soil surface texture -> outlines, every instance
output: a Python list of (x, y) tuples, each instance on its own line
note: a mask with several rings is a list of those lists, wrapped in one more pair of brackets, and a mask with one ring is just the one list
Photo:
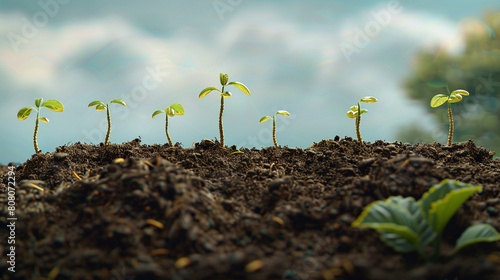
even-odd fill
[[(460, 234), (469, 226), (476, 223), (489, 223), (500, 232), (500, 160), (493, 158), (494, 154), (472, 142), (456, 143), (449, 147), (438, 144), (408, 144), (379, 141), (361, 144), (352, 138), (324, 140), (305, 149), (287, 147), (237, 150), (235, 146), (223, 148), (216, 142), (204, 140), (190, 148), (165, 145), (141, 145), (140, 139), (121, 144), (101, 145), (76, 144), (58, 147), (55, 152), (36, 154), (14, 169), (16, 183), (15, 274), (8, 271), (7, 255), (11, 249), (8, 240), (8, 166), (1, 166), (0, 219), (0, 279), (190, 279), (241, 279), (254, 280), (277, 279), (301, 280), (320, 279), (434, 279), (439, 280), (500, 279), (500, 242), (477, 244), (466, 248), (453, 257), (447, 257)], [(400, 254), (381, 241), (377, 231), (350, 227), (368, 203), (397, 195), (419, 198), (431, 187), (446, 178), (483, 186), (483, 191), (471, 197), (451, 219), (443, 235), (441, 257), (436, 261), (427, 263), (415, 253)]]

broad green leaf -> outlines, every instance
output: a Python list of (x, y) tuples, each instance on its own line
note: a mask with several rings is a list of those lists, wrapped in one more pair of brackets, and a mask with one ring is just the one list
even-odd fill
[[(423, 240), (426, 244), (433, 240), (433, 235), (420, 212), (420, 207), (412, 197), (404, 198), (400, 197), (391, 197), (384, 201), (377, 201), (370, 204), (365, 208), (361, 214), (352, 224), (353, 227), (365, 227), (374, 229), (381, 233), (382, 240), (399, 252), (409, 252), (422, 247)], [(425, 240), (420, 236), (423, 232), (425, 236)], [(427, 237), (429, 234), (432, 238)]]
[(358, 111), (358, 106), (351, 106), (350, 109), (352, 111)]
[(356, 118), (358, 114), (357, 111), (353, 111), (351, 110), (346, 113), (347, 117), (352, 118)]
[(221, 92), (222, 93), (220, 90), (214, 87), (208, 87), (201, 91), (200, 95), (199, 93), (199, 98), (202, 98), (212, 91), (216, 90), (217, 91)]
[(175, 110), (173, 108), (167, 107), (166, 111), (165, 112), (168, 116), (173, 117), (175, 116)]
[(125, 106), (126, 106), (126, 104), (123, 100), (117, 99), (114, 100), (109, 103), (114, 103), (119, 104)]
[(475, 243), (484, 242), (492, 242), (500, 240), (500, 234), (496, 231), (494, 227), (488, 224), (478, 224), (470, 227), (465, 230), (462, 234), (457, 241), (456, 246), (453, 253), (457, 252), (463, 248)]
[(167, 111), (169, 107), (170, 108), (174, 110), (175, 111), (175, 115), (184, 115), (185, 111), (183, 106), (180, 104), (176, 104), (178, 103), (170, 105), (167, 109)]
[(269, 116), (265, 116), (261, 118), (259, 122), (261, 123), (271, 119), (273, 118)]
[(97, 110), (95, 111), (102, 111), (106, 109), (107, 107), (108, 106), (104, 105), (98, 104), (100, 105), (97, 105), (95, 109)]
[(220, 82), (222, 86), (223, 86), (227, 85), (228, 81), (228, 74), (224, 74), (220, 73)]
[(360, 111), (360, 115), (361, 115), (368, 112), (369, 111), (365, 109), (361, 109)]
[(25, 120), (31, 113), (34, 108), (32, 107), (24, 107), (18, 111), (17, 118), (22, 121), (23, 120)]
[(465, 96), (469, 96), (469, 92), (465, 90), (459, 89), (460, 90), (456, 90), (451, 93), (452, 95), (455, 94), (459, 94)]
[(227, 92), (222, 93), (221, 96), (225, 98), (230, 97), (232, 96), (231, 92), (225, 91)]
[(449, 98), (449, 101), (452, 103), (456, 103), (461, 101), (462, 100), (462, 96), (459, 94), (451, 94)]
[(286, 116), (290, 116), (290, 113), (284, 110), (280, 110), (276, 113), (278, 114)]
[(43, 122), (45, 123), (49, 123), (49, 119), (45, 117), (39, 117), (38, 119)]
[(430, 103), (431, 107), (436, 107), (440, 106), (446, 102), (448, 101), (448, 96), (447, 96), (443, 94), (437, 94), (432, 98)]
[(38, 109), (39, 108), (41, 103), (43, 99), (44, 98), (37, 98), (39, 99), (35, 99), (35, 105)]
[(99, 101), (94, 101), (90, 103), (89, 102), (88, 107), (97, 106), (95, 105), (100, 105), (106, 107), (106, 106), (103, 102)]
[(372, 103), (377, 102), (377, 99), (375, 97), (371, 96), (366, 96), (368, 97), (364, 97), (359, 101), (367, 103)]
[(62, 103), (56, 100), (48, 100), (44, 102), (43, 102), (41, 106), (49, 109), (56, 112), (60, 112), (64, 111), (64, 107)]
[(227, 85), (232, 85), (236, 87), (246, 94), (249, 95), (250, 95), (250, 92), (248, 88), (243, 84), (239, 82), (231, 82)]
[(476, 186), (446, 179), (430, 188), (422, 197), (418, 202), (422, 208), (423, 214), (427, 220), (431, 228), (440, 236), (449, 220), (457, 210), (469, 197), (478, 192), (482, 192), (482, 187), (478, 185)]
[(443, 87), (447, 87), (448, 84), (446, 82), (442, 80), (437, 79), (435, 80), (434, 80), (427, 82), (427, 85), (433, 87), (441, 88)]
[(157, 115), (162, 113), (166, 113), (162, 110), (157, 110), (152, 114), (152, 118), (153, 118)]

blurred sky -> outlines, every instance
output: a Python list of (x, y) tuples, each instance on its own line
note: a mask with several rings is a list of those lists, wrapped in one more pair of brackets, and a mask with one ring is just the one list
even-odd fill
[(259, 124), (259, 119), (280, 109), (288, 110), (292, 116), (277, 116), (277, 138), (280, 145), (305, 148), (323, 139), (332, 139), (335, 135), (355, 137), (354, 120), (346, 117), (346, 111), (363, 96), (372, 95), (379, 99), (378, 103), (362, 105), (370, 111), (362, 117), (361, 132), (365, 141), (385, 140), (394, 142), (397, 129), (420, 118), (424, 129), (433, 130), (432, 119), (425, 111), (426, 104), (415, 103), (407, 98), (402, 87), (403, 78), (410, 76), (412, 59), (419, 50), (440, 49), (457, 55), (464, 49), (460, 30), (468, 20), (481, 17), (486, 10), (500, 9), (499, 0), (467, 1), (301, 1), (221, 0), (175, 1), (153, 0), (147, 1), (113, 0), (106, 1), (42, 0), (38, 1), (0, 1), (0, 163), (23, 162), (34, 153), (32, 142), (35, 114), (21, 122), (15, 116), (21, 107), (33, 107), (35, 98), (58, 99), (66, 106), (64, 112), (58, 113), (42, 108), (41, 115), (50, 119), (50, 123), (40, 123), (38, 142), (42, 152), (53, 152), (57, 146), (81, 142), (97, 144), (104, 140), (106, 129), (106, 113), (87, 108), (89, 102), (99, 100), (107, 102), (120, 97), (129, 105), (125, 108), (117, 104), (110, 105), (112, 122), (111, 143), (122, 143), (140, 136), (143, 144), (166, 143), (163, 114), (151, 120), (151, 113), (175, 103), (183, 104), (187, 114), (169, 119), (169, 132), (174, 142), (182, 142), (184, 148), (205, 138), (219, 138), (218, 130), (219, 96), (214, 92), (199, 100), (198, 95), (203, 88), (210, 86), (220, 87), (219, 72), (228, 73), (230, 81), (240, 81), (248, 86), (252, 94), (248, 96), (235, 88), (228, 88), (234, 95), (225, 100), (224, 124), (226, 144), (259, 148), (273, 145), (271, 135), (272, 122)]

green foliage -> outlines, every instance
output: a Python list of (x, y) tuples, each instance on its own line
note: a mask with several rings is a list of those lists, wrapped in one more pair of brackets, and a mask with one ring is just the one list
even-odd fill
[(277, 115), (290, 116), (290, 113), (284, 110), (278, 110), (276, 114), (272, 117), (268, 116), (265, 116), (260, 119), (260, 123), (262, 123), (268, 120), (273, 119), (273, 142), (276, 148), (278, 146), (276, 138), (276, 124), (275, 119)]
[(22, 121), (29, 117), (29, 116), (34, 109), (37, 113), (34, 133), (33, 140), (34, 148), (36, 153), (39, 153), (40, 151), (38, 148), (37, 137), (39, 121), (41, 121), (45, 123), (49, 123), (49, 119), (45, 117), (40, 117), (39, 115), (41, 107), (45, 107), (51, 110), (56, 112), (60, 112), (64, 111), (64, 107), (62, 103), (56, 100), (48, 100), (43, 103), (43, 98), (35, 99), (35, 107), (37, 108), (31, 107), (25, 107), (19, 110), (17, 114), (17, 118)]
[(165, 127), (165, 132), (170, 145), (171, 146), (173, 146), (173, 143), (168, 132), (168, 116), (173, 117), (176, 115), (184, 115), (185, 111), (183, 106), (180, 104), (175, 104), (168, 106), (164, 111), (162, 110), (157, 110), (152, 114), (152, 118), (153, 118), (159, 114), (164, 113), (166, 114)]
[(111, 129), (111, 121), (109, 109), (109, 104), (114, 103), (119, 104), (126, 107), (126, 103), (122, 100), (118, 99), (114, 99), (108, 104), (104, 104), (103, 102), (99, 101), (94, 101), (88, 104), (88, 108), (95, 106), (96, 111), (101, 111), (106, 110), (107, 114), (107, 119), (108, 127), (106, 137), (104, 142), (104, 146), (109, 144), (110, 133)]
[(361, 109), (361, 102), (368, 103), (372, 103), (377, 102), (376, 98), (372, 96), (366, 96), (368, 97), (364, 97), (359, 101), (357, 106), (351, 106), (349, 111), (346, 113), (347, 117), (352, 118), (356, 118), (356, 134), (359, 142), (362, 142), (362, 138), (360, 132), (360, 121), (361, 115), (366, 113), (369, 111), (365, 109)]
[[(417, 251), (426, 259), (423, 249), (429, 244), (434, 243), (434, 257), (438, 257), (441, 236), (444, 228), (457, 209), (472, 195), (482, 191), (482, 187), (446, 179), (439, 184), (432, 187), (418, 202), (413, 197), (403, 198), (401, 196), (391, 197), (384, 201), (377, 201), (369, 204), (352, 224), (353, 227), (373, 228), (381, 234), (381, 239), (395, 250), (399, 252), (408, 252)], [(491, 242), (500, 240), (500, 234), (491, 226), (484, 224), (470, 226), (458, 239), (454, 253), (469, 245), (480, 242)]]

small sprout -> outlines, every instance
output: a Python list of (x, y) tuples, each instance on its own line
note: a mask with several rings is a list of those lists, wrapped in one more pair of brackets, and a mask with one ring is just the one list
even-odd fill
[(220, 139), (222, 147), (224, 147), (224, 140), (223, 123), (222, 119), (224, 107), (224, 99), (233, 96), (230, 92), (224, 90), (226, 86), (232, 85), (236, 87), (246, 94), (251, 95), (249, 89), (243, 84), (239, 82), (228, 82), (228, 74), (224, 74), (220, 73), (220, 82), (223, 88), (220, 90), (214, 87), (208, 87), (202, 90), (199, 96), (200, 100), (202, 98), (212, 91), (216, 91), (220, 92), (221, 101), (219, 117), (219, 127)]
[(290, 113), (284, 110), (279, 110), (273, 117), (267, 116), (265, 116), (260, 119), (260, 123), (262, 123), (268, 120), (273, 119), (273, 130), (272, 134), (274, 146), (277, 147), (279, 147), (278, 146), (276, 138), (276, 124), (275, 119), (278, 114), (286, 116), (290, 116)]
[(230, 155), (243, 154), (245, 153), (239, 150), (238, 150), (236, 151), (235, 151), (231, 153), (230, 154)]
[(31, 107), (25, 107), (19, 110), (17, 114), (17, 118), (22, 121), (26, 119), (31, 113), (34, 109), (37, 112), (33, 140), (34, 148), (36, 153), (41, 153), (38, 147), (37, 138), (38, 131), (39, 121), (41, 121), (45, 123), (49, 123), (49, 119), (45, 117), (40, 117), (39, 114), (41, 107), (45, 107), (51, 110), (56, 112), (60, 112), (64, 111), (64, 107), (62, 103), (56, 100), (49, 100), (42, 102), (44, 98), (35, 99), (35, 108)]
[(350, 118), (356, 118), (356, 134), (359, 142), (362, 143), (362, 138), (360, 132), (360, 116), (363, 114), (368, 112), (369, 111), (365, 109), (361, 109), (360, 104), (362, 103), (360, 102), (371, 103), (377, 102), (377, 98), (370, 96), (366, 96), (368, 97), (364, 97), (359, 101), (357, 106), (352, 106), (346, 115)]
[(164, 110), (159, 110), (155, 111), (152, 115), (152, 118), (159, 114), (164, 113), (166, 114), (165, 125), (165, 131), (169, 144), (169, 145), (173, 147), (173, 143), (168, 132), (168, 116), (173, 117), (176, 115), (183, 115), (185, 112), (184, 107), (180, 104), (175, 103), (171, 105)]
[[(452, 114), (451, 103), (455, 103), (460, 102), (463, 98), (463, 96), (469, 96), (469, 92), (460, 89), (454, 91), (450, 93), (448, 85), (444, 83), (437, 84), (441, 87), (446, 87), (448, 95), (442, 94), (437, 94), (431, 99), (430, 106), (434, 108), (440, 106), (446, 102), (448, 103), (448, 110), (449, 124), (450, 122), (449, 129), (449, 133), (448, 137), (447, 146), (451, 146), (453, 137), (454, 127), (453, 116)], [(428, 83), (431, 86), (435, 86), (434, 84)]]
[(114, 99), (110, 103), (106, 104), (100, 101), (94, 101), (90, 103), (89, 103), (88, 107), (96, 106), (96, 111), (102, 111), (106, 109), (107, 113), (107, 119), (108, 127), (106, 137), (104, 142), (104, 146), (109, 144), (109, 140), (111, 128), (111, 122), (109, 108), (109, 104), (114, 103), (119, 104), (126, 107), (126, 103), (122, 100), (118, 99)]

